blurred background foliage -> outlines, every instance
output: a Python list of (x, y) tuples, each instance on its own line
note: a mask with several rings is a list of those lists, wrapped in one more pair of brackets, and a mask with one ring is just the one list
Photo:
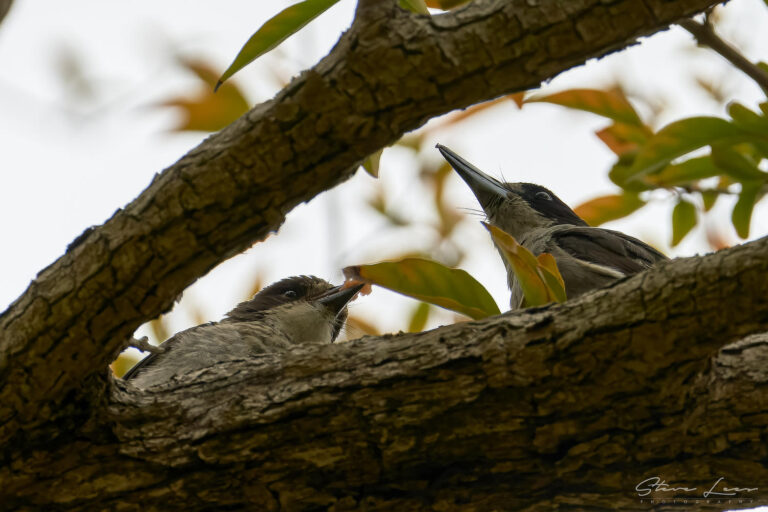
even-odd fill
[[(328, 208), (327, 224), (334, 240), (343, 238), (333, 227), (340, 219), (355, 215), (370, 221), (355, 227), (357, 237), (343, 256), (334, 255), (335, 268), (351, 265), (379, 272), (377, 279), (402, 282), (394, 285), (418, 299), (391, 309), (386, 301), (364, 313), (352, 305), (346, 337), (381, 333), (385, 324), (378, 316), (387, 315), (386, 330), (418, 331), (437, 325), (495, 313), (494, 305), (507, 302), (479, 291), (490, 284), (461, 271), (459, 279), (472, 279), (470, 296), (450, 312), (423, 301), (444, 305), (455, 298), (449, 279), (431, 266), (432, 277), (410, 272), (415, 261), (428, 260), (452, 269), (467, 268), (473, 258), (492, 258), (500, 271), (504, 270), (485, 230), (478, 223), (484, 218), (477, 204), (457, 201), (455, 190), (463, 186), (448, 165), (435, 154), (434, 145), (449, 133), (473, 133), (501, 112), (512, 123), (510, 105), (517, 110), (544, 111), (546, 105), (560, 106), (563, 125), (573, 122), (574, 131), (586, 116), (574, 118), (569, 112), (586, 112), (603, 122), (594, 133), (595, 141), (612, 153), (612, 164), (604, 169), (615, 190), (595, 191), (593, 198), (572, 207), (592, 225), (645, 216), (656, 204), (668, 206), (669, 239), (644, 237), (665, 253), (701, 231), (706, 244), (694, 250), (718, 250), (754, 235), (754, 209), (766, 193), (768, 148), (768, 101), (736, 98), (745, 79), (768, 91), (761, 77), (768, 73), (768, 65), (758, 58), (746, 59), (745, 54), (759, 52), (738, 29), (739, 20), (724, 22), (731, 4), (752, 2), (750, 9), (766, 9), (764, 2), (736, 0), (727, 6), (717, 8), (688, 28), (693, 34), (682, 48), (668, 49), (667, 53), (705, 61), (678, 85), (693, 99), (686, 111), (699, 112), (702, 101), (708, 104), (702, 111), (718, 113), (670, 119), (670, 112), (680, 112), (680, 106), (644, 83), (632, 79), (632, 73), (619, 74), (609, 83), (583, 83), (553, 92), (548, 88), (511, 94), (438, 118), (367, 159), (362, 211), (351, 212), (340, 194)], [(236, 74), (213, 92), (227, 69), (225, 61), (179, 51), (171, 43), (158, 40), (157, 52), (168, 56), (167, 62), (188, 76), (183, 84), (164, 89), (163, 97), (140, 106), (142, 110), (174, 115), (169, 134), (208, 133), (223, 128), (266, 97), (262, 85), (278, 90), (303, 68), (285, 47), (277, 45), (259, 65), (258, 81)], [(107, 115), (112, 105), (124, 101), (135, 92), (118, 88), (86, 63), (80, 48), (62, 42), (51, 61), (60, 101), (72, 118), (87, 119)], [(244, 278), (237, 297), (217, 297), (225, 311), (280, 277), (267, 261)], [(183, 314), (189, 326), (216, 319), (194, 295), (186, 295), (171, 315)], [(148, 323), (140, 332), (158, 344), (179, 329), (165, 315)], [(410, 1), (400, 3), (417, 12), (428, 6), (433, 15), (467, 2), (446, 0)], [(120, 375), (140, 357), (134, 349), (123, 354), (112, 367)], [(568, 181), (542, 175), (539, 182), (561, 195)], [(559, 152), (564, 140), (537, 141), (546, 151)], [(723, 214), (724, 209), (730, 214), (730, 227), (709, 217)], [(469, 161), (476, 161), (471, 146), (456, 147)], [(518, 137), (509, 139), (510, 148), (533, 143)], [(649, 213), (649, 231), (659, 233), (658, 220)], [(404, 166), (414, 167), (416, 183), (408, 182)], [(260, 8), (281, 12), (277, 2), (264, 2)], [(373, 264), (384, 260), (404, 265), (374, 268)], [(285, 33), (271, 36), (280, 43), (302, 23)], [(418, 190), (418, 201), (403, 190)], [(497, 123), (490, 130), (508, 129)], [(311, 37), (299, 45), (314, 44)], [(361, 300), (376, 302), (376, 295)], [(501, 169), (484, 169), (493, 175)], [(238, 52), (232, 48), (230, 62)], [(488, 240), (482, 248), (477, 240)]]
[[(471, 248), (457, 234), (457, 227), (473, 217), (483, 218), (481, 209), (463, 208), (447, 200), (446, 187), (453, 175), (448, 163), (423, 156), (430, 153), (437, 134), (448, 126), (457, 129), (486, 111), (511, 102), (521, 109), (534, 109), (543, 102), (569, 109), (587, 112), (605, 119), (605, 125), (594, 134), (615, 156), (615, 163), (606, 171), (617, 189), (575, 206), (575, 211), (593, 227), (641, 212), (649, 202), (661, 201), (674, 203), (669, 221), (673, 229), (669, 247), (677, 246), (691, 231), (697, 228), (721, 196), (737, 196), (730, 219), (738, 238), (749, 238), (753, 206), (765, 196), (768, 173), (764, 171), (768, 157), (768, 102), (759, 103), (759, 110), (752, 110), (730, 97), (727, 80), (717, 77), (693, 76), (691, 82), (723, 108), (724, 117), (700, 116), (684, 118), (660, 127), (658, 121), (667, 107), (663, 99), (627, 91), (620, 80), (601, 89), (579, 88), (544, 95), (535, 91), (519, 92), (455, 112), (399, 140), (394, 146), (411, 154), (418, 166), (418, 178), (431, 194), (422, 201), (432, 212), (429, 227), (435, 235), (429, 244), (403, 248), (396, 254), (387, 254), (387, 263), (359, 262), (364, 265), (346, 268), (346, 277), (367, 280), (416, 299), (401, 323), (404, 331), (424, 330), (437, 305), (453, 310), (452, 322), (498, 314), (498, 307), (482, 285), (465, 272), (451, 270), (461, 267)], [(176, 108), (183, 120), (173, 129), (215, 131), (237, 119), (249, 108), (243, 86), (232, 78), (222, 85), (222, 81), (263, 53), (242, 56), (260, 32), (255, 33), (222, 78), (214, 64), (180, 58), (178, 62), (201, 82), (196, 93), (171, 98), (158, 104), (156, 108)], [(419, 222), (399, 208), (393, 208), (390, 193), (378, 181), (373, 181), (366, 205), (394, 229), (408, 228)], [(349, 318), (348, 337), (380, 333), (371, 320), (352, 312)], [(380, 159), (390, 147), (371, 155), (362, 165), (373, 178), (395, 171), (382, 166)], [(710, 228), (706, 236), (711, 250), (723, 249), (736, 241), (729, 234)], [(400, 4), (420, 13), (422, 9), (452, 9), (465, 2), (427, 1), (426, 6), (415, 0)], [(709, 35), (731, 48), (717, 33), (718, 8), (696, 23)], [(162, 317), (149, 323), (155, 343), (171, 335)], [(760, 82), (759, 70), (768, 70), (765, 62), (754, 62), (758, 85), (768, 91), (768, 80)], [(134, 362), (130, 356), (116, 361), (115, 371), (120, 374)], [(298, 22), (278, 35), (280, 42), (304, 25)], [(186, 303), (197, 323), (205, 320), (194, 304)], [(262, 279), (256, 279), (249, 296), (262, 286)], [(699, 49), (711, 50), (699, 36)], [(642, 104), (643, 116), (633, 104)], [(268, 45), (255, 41), (261, 50)], [(556, 299), (550, 295), (544, 302)]]

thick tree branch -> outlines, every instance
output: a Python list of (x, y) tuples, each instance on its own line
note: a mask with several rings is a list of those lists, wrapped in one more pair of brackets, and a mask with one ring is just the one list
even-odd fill
[[(759, 488), (742, 498), (765, 498), (768, 487), (765, 442), (768, 339), (746, 339), (712, 359), (727, 341), (768, 327), (768, 298), (763, 291), (768, 268), (767, 238), (701, 258), (678, 259), (605, 289), (561, 305), (515, 312), (481, 322), (456, 324), (425, 333), (359, 340), (339, 345), (301, 347), (290, 353), (211, 368), (188, 384), (145, 392), (118, 381), (105, 416), (93, 419), (77, 442), (48, 445), (48, 452), (18, 449), (12, 463), (0, 471), (0, 501), (10, 506), (59, 504), (71, 510), (94, 510), (116, 505), (201, 510), (214, 505), (246, 510), (321, 509), (346, 510), (550, 510), (575, 504), (582, 510), (635, 510), (641, 507), (635, 485), (652, 476), (707, 490), (720, 474), (730, 486)], [(732, 504), (714, 504), (712, 508), (737, 508)]]
[(540, 0), (477, 0), (458, 12), (431, 18), (368, 3), (360, 17), (327, 57), (297, 78), (280, 93), (206, 141), (156, 177), (141, 195), (101, 226), (82, 234), (59, 260), (41, 272), (26, 291), (0, 318), (0, 442), (6, 442), (23, 427), (28, 428), (62, 416), (76, 423), (94, 393), (81, 394), (83, 383), (98, 375), (140, 324), (167, 310), (183, 289), (210, 269), (278, 228), (291, 208), (348, 178), (365, 156), (425, 123), (431, 117), (509, 92), (530, 88), (569, 68), (632, 43), (639, 36), (649, 34), (714, 5), (714, 0), (623, 0), (607, 3), (594, 0)]

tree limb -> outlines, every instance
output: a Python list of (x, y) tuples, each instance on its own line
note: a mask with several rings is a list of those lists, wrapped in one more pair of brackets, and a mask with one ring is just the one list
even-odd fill
[(722, 475), (730, 486), (756, 487), (763, 492), (741, 493), (743, 498), (763, 498), (768, 484), (765, 443), (768, 337), (743, 340), (712, 359), (727, 341), (768, 328), (768, 299), (763, 290), (768, 268), (768, 238), (699, 258), (678, 259), (565, 304), (513, 312), (481, 322), (455, 324), (424, 333), (363, 339), (338, 345), (300, 347), (290, 353), (217, 366), (173, 387), (144, 392), (119, 381), (102, 416), (93, 420), (75, 442), (52, 444), (34, 452), (20, 447), (12, 463), (0, 471), (0, 502), (10, 506), (59, 506), (75, 511), (141, 504), (142, 508), (202, 510), (216, 505), (248, 510), (360, 509), (377, 510), (549, 510), (577, 505), (580, 510), (636, 510), (641, 507), (635, 486), (653, 475), (705, 491)]
[(12, 439), (25, 439), (25, 431), (44, 424), (57, 425), (45, 434), (57, 437), (88, 420), (91, 404), (102, 396), (104, 368), (142, 323), (169, 309), (183, 289), (216, 265), (278, 229), (288, 210), (347, 179), (365, 156), (425, 123), (431, 117), (506, 93), (531, 88), (569, 68), (632, 43), (638, 36), (650, 34), (716, 3), (711, 0), (620, 0), (607, 4), (590, 0), (557, 1), (477, 0), (462, 10), (435, 17), (417, 16), (399, 9), (376, 8), (372, 1), (327, 57), (291, 82), (277, 97), (257, 106), (232, 125), (216, 133), (156, 177), (145, 191), (101, 226), (89, 230), (72, 243), (64, 255), (38, 275), (25, 292), (0, 317), (0, 441), (9, 447)]

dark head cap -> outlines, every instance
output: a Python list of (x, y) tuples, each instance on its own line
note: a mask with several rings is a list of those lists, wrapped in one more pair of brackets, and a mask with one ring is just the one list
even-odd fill
[(531, 207), (543, 216), (557, 224), (587, 225), (585, 221), (578, 216), (574, 211), (550, 190), (540, 185), (529, 183), (516, 183), (512, 184), (505, 184), (528, 203)]
[(260, 290), (251, 300), (240, 303), (234, 309), (227, 313), (223, 322), (243, 322), (256, 321), (263, 317), (265, 311), (299, 301), (315, 302), (326, 308), (333, 315), (333, 341), (337, 337), (346, 320), (347, 314), (346, 305), (362, 287), (359, 286), (343, 289), (315, 276), (293, 276), (274, 283)]

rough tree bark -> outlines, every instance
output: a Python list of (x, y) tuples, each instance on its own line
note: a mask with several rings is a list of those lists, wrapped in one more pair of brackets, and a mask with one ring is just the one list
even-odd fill
[(611, 508), (640, 506), (631, 490), (641, 475), (657, 474), (701, 487), (721, 472), (743, 487), (766, 487), (763, 405), (762, 341), (733, 348), (712, 365), (711, 358), (729, 339), (766, 329), (768, 311), (763, 292), (768, 242), (762, 241), (704, 258), (678, 261), (575, 302), (419, 335), (364, 340), (341, 346), (301, 349), (283, 356), (213, 369), (203, 381), (155, 393), (143, 393), (107, 377), (106, 366), (140, 324), (166, 310), (183, 289), (218, 263), (278, 229), (289, 209), (348, 178), (364, 157), (439, 114), (506, 93), (526, 89), (592, 57), (604, 55), (715, 3), (703, 0), (529, 1), (478, 0), (454, 13), (429, 18), (406, 13), (388, 1), (360, 0), (354, 24), (327, 57), (268, 101), (207, 140), (165, 171), (136, 199), (101, 226), (85, 231), (0, 317), (0, 439), (3, 443), (0, 502), (13, 508), (55, 506), (65, 509), (135, 508), (140, 501), (155, 508), (351, 508), (532, 509), (571, 505)]

